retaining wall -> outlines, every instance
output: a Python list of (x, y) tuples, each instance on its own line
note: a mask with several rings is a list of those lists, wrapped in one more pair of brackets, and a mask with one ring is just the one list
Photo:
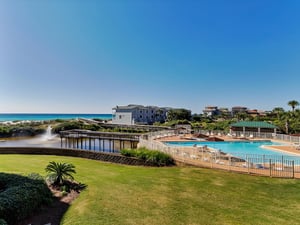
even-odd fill
[(84, 158), (103, 161), (121, 164), (131, 165), (148, 166), (155, 166), (151, 163), (143, 161), (135, 158), (131, 158), (120, 155), (115, 153), (95, 152), (85, 150), (71, 149), (58, 148), (36, 147), (0, 147), (0, 154), (25, 154), (44, 155), (48, 155), (67, 156)]

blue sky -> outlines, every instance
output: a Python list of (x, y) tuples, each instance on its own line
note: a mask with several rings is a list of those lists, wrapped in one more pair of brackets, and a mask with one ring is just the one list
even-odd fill
[(245, 106), (254, 109), (270, 110), (278, 106), (288, 109), (287, 103), (290, 99), (300, 101), (300, 27), (300, 1), (254, 0), (189, 0), (185, 1), (167, 0), (144, 1), (140, 0), (114, 0), (110, 1), (90, 0), (27, 0), (0, 0), (0, 112), (111, 113), (111, 108), (117, 105), (137, 104), (176, 107), (191, 109), (193, 113), (200, 113), (206, 105), (216, 105), (222, 107)]

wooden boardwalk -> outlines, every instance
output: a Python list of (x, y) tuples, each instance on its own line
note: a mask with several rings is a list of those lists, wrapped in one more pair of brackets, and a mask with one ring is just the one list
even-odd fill
[[(96, 146), (98, 146), (98, 150), (103, 151), (107, 150), (111, 152), (117, 151), (126, 148), (136, 148), (139, 141), (140, 134), (134, 133), (127, 133), (105, 132), (99, 132), (86, 130), (74, 129), (76, 130), (61, 131), (60, 133), (61, 143), (61, 147), (70, 148), (85, 149), (92, 150), (96, 150)], [(105, 142), (108, 142), (109, 147), (105, 150)]]

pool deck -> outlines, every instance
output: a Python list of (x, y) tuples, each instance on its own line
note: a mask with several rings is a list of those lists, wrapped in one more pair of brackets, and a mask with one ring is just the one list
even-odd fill
[[(290, 153), (300, 156), (300, 150), (297, 149), (296, 146), (289, 142), (279, 141), (276, 140), (276, 142), (279, 142), (283, 144), (284, 145), (265, 146), (264, 147), (264, 148), (269, 149), (276, 151), (279, 151), (283, 153)], [(192, 137), (194, 136), (190, 135), (176, 135), (178, 136), (165, 137), (157, 139), (155, 140), (162, 141), (173, 141), (180, 142), (195, 141), (199, 141), (196, 139)], [(248, 141), (258, 141), (263, 139), (258, 139), (254, 138), (250, 139), (242, 138), (234, 138), (226, 136), (215, 136), (222, 139), (225, 141), (243, 141), (241, 140)]]
[[(231, 172), (244, 173), (260, 176), (278, 177), (285, 178), (295, 178), (300, 179), (300, 164), (294, 164), (294, 162), (287, 161), (283, 163), (279, 161), (259, 163), (257, 163), (257, 158), (248, 158), (248, 161), (237, 161), (225, 155), (213, 155), (211, 151), (197, 145), (196, 147), (192, 146), (187, 146), (181, 147), (179, 151), (172, 152), (172, 157), (178, 162), (185, 164), (194, 166), (226, 170)], [(300, 150), (297, 150), (297, 145), (293, 143), (267, 139), (248, 138), (236, 138), (225, 136), (209, 136), (219, 138), (225, 141), (273, 141), (283, 145), (263, 146), (264, 148), (268, 148), (275, 151), (280, 151), (284, 156), (284, 153), (293, 154), (296, 156), (300, 156)], [(204, 142), (204, 139), (196, 139), (192, 134), (186, 135), (181, 134), (167, 137), (163, 137), (155, 139), (156, 141), (163, 142), (167, 141), (184, 142), (196, 142), (194, 141)]]
[(269, 149), (276, 151), (279, 151), (283, 153), (290, 153), (294, 154), (298, 156), (300, 156), (300, 150), (297, 150), (295, 146), (291, 145), (290, 143), (286, 143), (286, 145), (278, 146), (264, 146), (264, 148)]

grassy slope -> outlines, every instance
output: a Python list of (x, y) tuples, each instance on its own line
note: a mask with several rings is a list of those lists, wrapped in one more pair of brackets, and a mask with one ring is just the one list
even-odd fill
[(48, 162), (54, 160), (60, 162), (69, 162), (74, 164), (78, 173), (74, 176), (77, 180), (88, 185), (88, 187), (73, 204), (65, 215), (62, 224), (176, 224), (300, 224), (300, 218), (298, 214), (300, 207), (300, 180), (275, 179), (236, 174), (206, 169), (194, 168), (148, 168), (117, 165), (84, 159), (66, 157), (48, 156), (8, 155), (0, 155), (0, 172), (26, 173), (35, 172), (45, 175), (44, 169)]

